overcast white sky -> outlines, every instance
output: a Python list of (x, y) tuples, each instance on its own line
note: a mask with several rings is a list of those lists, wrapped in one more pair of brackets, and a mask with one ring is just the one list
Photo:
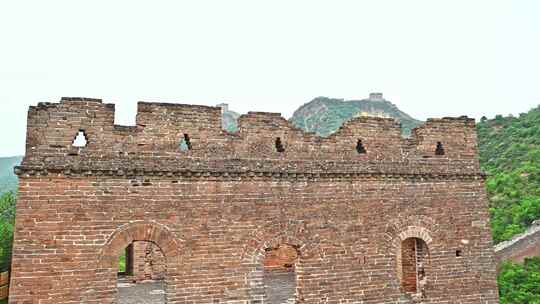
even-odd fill
[(27, 107), (41, 101), (56, 102), (62, 96), (97, 97), (116, 104), (116, 123), (130, 124), (134, 122), (137, 101), (142, 100), (213, 105), (227, 101), (233, 110), (244, 113), (250, 110), (280, 112), (289, 118), (295, 109), (318, 95), (349, 99), (363, 98), (373, 91), (381, 92), (401, 109), (416, 118), (468, 115), (474, 117), (524, 112), (540, 103), (540, 0), (447, 0), (307, 1), (207, 0), (179, 1), (48, 1), (0, 0), (0, 156), (24, 154), (26, 115)]

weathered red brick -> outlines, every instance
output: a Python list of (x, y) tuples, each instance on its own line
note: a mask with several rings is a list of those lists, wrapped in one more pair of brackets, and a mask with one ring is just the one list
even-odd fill
[[(391, 119), (362, 117), (351, 120), (328, 138), (321, 138), (295, 128), (277, 114), (252, 112), (239, 118), (239, 133), (233, 134), (221, 131), (220, 108), (199, 106), (140, 103), (135, 127), (114, 126), (114, 106), (93, 99), (65, 98), (59, 103), (40, 104), (29, 109), (26, 157), (17, 171), (21, 181), (17, 209), (10, 303), (115, 303), (118, 255), (130, 244), (137, 240), (155, 243), (164, 256), (167, 303), (260, 303), (264, 300), (263, 267), (266, 249), (288, 244), (297, 248), (299, 255), (295, 265), (298, 303), (414, 303), (414, 299), (402, 286), (401, 243), (408, 238), (423, 239), (429, 252), (423, 303), (498, 304), (494, 261), (483, 175), (479, 169), (474, 121), (465, 117), (433, 119), (414, 131), (410, 139), (401, 139), (399, 124)], [(80, 129), (88, 138), (88, 147), (75, 148), (70, 145)], [(192, 150), (181, 151), (178, 146), (185, 133), (189, 135)], [(275, 142), (279, 136), (285, 152), (277, 152)], [(359, 139), (368, 153), (359, 154), (356, 148)], [(444, 147), (444, 155), (435, 155), (438, 142)]]

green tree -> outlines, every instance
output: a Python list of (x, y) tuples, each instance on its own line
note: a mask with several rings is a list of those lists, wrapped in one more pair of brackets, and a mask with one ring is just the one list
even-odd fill
[(486, 184), (490, 202), (491, 223), (494, 241), (499, 242), (509, 239), (513, 236), (525, 231), (532, 222), (540, 218), (540, 106), (516, 118), (498, 115), (492, 120), (482, 120), (477, 126), (481, 168), (489, 174)]
[(15, 195), (13, 192), (6, 192), (0, 196), (0, 271), (9, 270), (11, 263), (11, 259), (13, 236), (14, 227), (15, 211), (15, 202), (16, 204)]
[(534, 257), (536, 258), (526, 259), (523, 264), (517, 264), (506, 262), (501, 265), (501, 270), (498, 275), (497, 281), (498, 280), (500, 299), (500, 304), (540, 304), (540, 257)]

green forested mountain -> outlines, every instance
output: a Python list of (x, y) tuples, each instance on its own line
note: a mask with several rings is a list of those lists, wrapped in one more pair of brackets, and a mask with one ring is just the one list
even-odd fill
[(481, 165), (483, 170), (490, 175), (487, 180), (487, 188), (490, 200), (491, 223), (495, 242), (499, 242), (510, 238), (514, 235), (523, 232), (535, 220), (540, 218), (540, 106), (526, 113), (522, 114), (518, 117), (504, 117), (499, 115), (490, 120), (483, 118), (477, 125)]
[(15, 190), (17, 186), (17, 182), (18, 180), (16, 176), (13, 171), (14, 166), (18, 165), (22, 160), (22, 156), (16, 156), (14, 157), (6, 157), (0, 158), (0, 193), (8, 191)]
[[(295, 126), (309, 132), (314, 132), (321, 136), (325, 137), (336, 131), (344, 122), (355, 116), (366, 114), (378, 116), (397, 118), (401, 123), (404, 135), (409, 135), (412, 128), (418, 126), (421, 122), (401, 111), (392, 103), (384, 99), (380, 93), (372, 93), (368, 99), (358, 100), (348, 100), (319, 97), (303, 105), (295, 111), (293, 116), (290, 120)], [(234, 132), (238, 130), (237, 119), (241, 115), (229, 109), (227, 103), (217, 105), (222, 108), (222, 128), (227, 131)]]
[(392, 103), (382, 98), (382, 94), (370, 94), (370, 98), (361, 100), (348, 100), (319, 97), (305, 104), (295, 111), (290, 121), (296, 126), (307, 131), (314, 132), (321, 136), (327, 136), (334, 132), (346, 121), (355, 116), (365, 113), (373, 115), (396, 118), (401, 122), (404, 135), (410, 134), (411, 129), (422, 123), (401, 111)]
[(18, 180), (13, 171), (14, 166), (18, 165), (22, 160), (22, 156), (18, 156), (14, 157), (6, 157), (0, 158), (0, 272), (9, 270), (11, 258), (11, 251), (13, 239), (13, 233), (15, 213), (15, 192), (17, 188)]

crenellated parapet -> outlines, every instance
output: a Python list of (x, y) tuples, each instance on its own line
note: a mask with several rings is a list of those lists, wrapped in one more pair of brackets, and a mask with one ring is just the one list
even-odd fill
[[(39, 103), (28, 111), (27, 150), (25, 160), (18, 170), (19, 174), (51, 170), (111, 170), (131, 170), (194, 171), (224, 172), (273, 171), (296, 173), (321, 173), (434, 174), (452, 174), (481, 175), (478, 165), (475, 126), (474, 120), (466, 117), (430, 119), (423, 125), (413, 130), (411, 138), (402, 138), (400, 124), (392, 118), (356, 117), (347, 122), (329, 137), (323, 138), (295, 127), (278, 113), (249, 112), (239, 118), (239, 131), (232, 134), (221, 129), (221, 108), (192, 105), (139, 102), (135, 126), (119, 126), (114, 124), (115, 108), (113, 104), (107, 104), (98, 99), (80, 98), (62, 98), (59, 103)], [(76, 138), (82, 136), (85, 145), (75, 144)]]

